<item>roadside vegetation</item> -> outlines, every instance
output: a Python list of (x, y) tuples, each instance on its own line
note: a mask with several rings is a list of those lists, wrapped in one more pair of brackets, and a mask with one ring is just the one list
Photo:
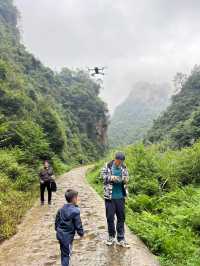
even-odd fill
[[(159, 257), (162, 266), (199, 266), (200, 240), (200, 190), (199, 186), (200, 182), (200, 143), (196, 143), (191, 147), (178, 150), (165, 149), (162, 145), (153, 145), (146, 148), (141, 144), (130, 146), (124, 149), (127, 158), (126, 163), (129, 170), (130, 177), (129, 188), (129, 195), (126, 206), (127, 210), (127, 215), (126, 222), (130, 229), (139, 236), (155, 255)], [(101, 196), (103, 196), (103, 186), (100, 172), (104, 162), (100, 161), (88, 175), (88, 180)], [(111, 153), (105, 161), (111, 160), (113, 157)]]
[[(41, 164), (41, 160), (35, 160), (33, 165), (27, 164), (25, 152), (17, 148), (13, 149), (0, 150), (0, 242), (16, 233), (17, 229), (17, 225), (21, 220), (26, 212), (32, 205), (35, 201), (39, 193), (39, 180), (38, 175)], [(54, 157), (51, 161), (55, 170), (55, 174), (59, 174), (65, 171), (68, 171), (71, 166), (67, 166), (58, 159), (59, 158)]]

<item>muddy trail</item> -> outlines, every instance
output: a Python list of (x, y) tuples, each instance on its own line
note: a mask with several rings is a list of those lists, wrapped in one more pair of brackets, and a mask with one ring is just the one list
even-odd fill
[(104, 202), (89, 185), (84, 179), (87, 168), (84, 167), (73, 170), (59, 178), (58, 183), (58, 189), (57, 193), (53, 195), (53, 204), (50, 206), (42, 206), (38, 203), (28, 212), (18, 229), (18, 233), (9, 240), (5, 241), (0, 247), (0, 266), (52, 266), (60, 265), (60, 255), (59, 246), (55, 236), (54, 225), (54, 219), (58, 208), (62, 206), (64, 202), (64, 191), (69, 187), (78, 190), (81, 200), (81, 214), (86, 234), (83, 240), (75, 239), (73, 249), (72, 266), (128, 266), (132, 265), (139, 266), (159, 266), (154, 257), (143, 244), (143, 243), (126, 228), (127, 241), (131, 244), (131, 249), (125, 249), (118, 247), (107, 247), (104, 242), (107, 236), (104, 209)]

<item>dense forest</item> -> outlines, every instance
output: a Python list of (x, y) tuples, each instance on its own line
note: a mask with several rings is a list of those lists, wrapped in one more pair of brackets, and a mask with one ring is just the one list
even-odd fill
[(134, 143), (142, 140), (147, 131), (153, 125), (153, 120), (157, 118), (162, 111), (166, 109), (166, 108), (169, 103), (170, 91), (170, 87), (168, 83), (160, 84), (153, 84), (146, 82), (137, 82), (134, 86), (131, 92), (125, 100), (125, 101), (118, 106), (115, 111), (111, 119), (111, 122), (108, 129), (108, 135), (109, 143), (110, 147), (114, 147), (126, 145)]
[(90, 79), (87, 73), (80, 70), (75, 71), (65, 68), (59, 73), (55, 73), (51, 69), (46, 67), (34, 56), (26, 51), (26, 49), (20, 42), (20, 34), (17, 26), (19, 14), (13, 4), (13, 0), (0, 0), (0, 171), (0, 240), (8, 237), (14, 233), (16, 229), (16, 225), (20, 220), (24, 212), (31, 203), (29, 200), (34, 198), (34, 189), (35, 183), (38, 179), (37, 175), (40, 164), (43, 159), (49, 159), (53, 165), (56, 172), (59, 172), (65, 169), (65, 165), (69, 166), (73, 164), (77, 164), (81, 159), (87, 162), (97, 159), (103, 154), (106, 148), (107, 112), (107, 108), (105, 104), (99, 97), (100, 87)]
[(180, 87), (178, 92), (172, 98), (172, 102), (165, 112), (154, 122), (153, 127), (149, 131), (145, 139), (149, 143), (155, 143), (162, 142), (169, 146), (173, 148), (180, 148), (186, 146), (191, 146), (200, 136), (200, 128), (199, 130), (200, 122), (200, 66), (195, 66), (192, 71), (189, 77), (185, 77), (179, 74), (179, 79)]

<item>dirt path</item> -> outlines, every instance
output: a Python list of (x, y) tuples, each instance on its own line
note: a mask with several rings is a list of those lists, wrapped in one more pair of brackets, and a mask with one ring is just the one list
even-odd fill
[(79, 191), (81, 203), (82, 218), (86, 233), (86, 236), (81, 240), (75, 240), (74, 244), (72, 262), (72, 266), (128, 266), (132, 265), (139, 266), (157, 266), (159, 265), (143, 244), (134, 235), (130, 233), (128, 229), (126, 231), (127, 239), (131, 245), (131, 249), (125, 249), (117, 247), (107, 247), (103, 241), (106, 237), (106, 225), (104, 216), (104, 205), (103, 201), (87, 183), (83, 178), (87, 169), (85, 166), (74, 170), (62, 176), (58, 181), (59, 190), (54, 197), (52, 206), (40, 206), (38, 202), (27, 214), (24, 220), (20, 226), (17, 234), (9, 240), (4, 242), (0, 247), (0, 266), (47, 266), (60, 265), (60, 256), (59, 247), (55, 237), (54, 226), (54, 219), (57, 209), (63, 205), (64, 201), (64, 193), (67, 188), (72, 187)]

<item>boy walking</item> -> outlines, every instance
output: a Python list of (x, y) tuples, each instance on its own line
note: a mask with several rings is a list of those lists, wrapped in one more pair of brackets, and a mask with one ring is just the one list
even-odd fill
[(77, 205), (78, 199), (78, 192), (71, 189), (70, 189), (66, 191), (65, 196), (67, 202), (57, 213), (55, 223), (55, 229), (57, 233), (57, 238), (60, 244), (61, 256), (61, 265), (64, 266), (69, 266), (71, 253), (72, 251), (72, 246), (75, 234), (77, 232), (80, 237), (83, 237), (84, 233), (84, 232), (80, 216), (80, 210)]

